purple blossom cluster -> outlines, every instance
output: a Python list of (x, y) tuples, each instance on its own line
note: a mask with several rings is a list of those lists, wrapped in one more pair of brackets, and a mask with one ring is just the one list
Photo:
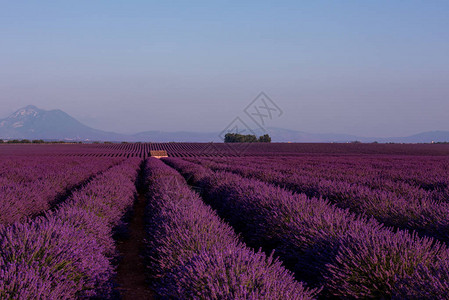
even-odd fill
[(7, 225), (0, 226), (0, 299), (69, 299), (91, 297), (109, 298), (112, 294), (114, 270), (111, 260), (116, 253), (112, 236), (113, 227), (120, 223), (120, 218), (133, 203), (136, 192), (135, 183), (140, 159), (129, 159), (97, 176), (85, 186), (77, 191), (54, 211), (49, 211), (43, 216)]
[(449, 260), (443, 260), (438, 263), (430, 266), (420, 265), (412, 276), (408, 276), (399, 284), (398, 294), (396, 298), (401, 299), (447, 299), (449, 296)]
[(436, 158), (430, 157), (407, 159), (395, 157), (368, 158), (352, 157), (320, 157), (314, 157), (277, 159), (269, 158), (256, 161), (255, 159), (211, 160), (198, 159), (192, 160), (215, 170), (229, 171), (245, 177), (257, 179), (305, 194), (310, 197), (323, 197), (342, 208), (346, 208), (355, 213), (374, 217), (383, 224), (401, 229), (415, 230), (421, 234), (433, 237), (445, 242), (449, 242), (449, 178), (448, 174), (449, 162), (448, 158)]
[(278, 260), (261, 252), (255, 252), (241, 243), (231, 227), (222, 221), (210, 207), (203, 203), (200, 197), (189, 188), (180, 174), (157, 159), (151, 158), (147, 161), (146, 169), (148, 189), (148, 213), (147, 217), (148, 231), (148, 244), (147, 251), (149, 266), (154, 278), (157, 293), (161, 296), (177, 299), (311, 299), (317, 291), (306, 288), (302, 283), (295, 281), (291, 273), (284, 268)]
[[(173, 158), (163, 160), (190, 179), (191, 183), (201, 188), (203, 197), (214, 209), (242, 235), (249, 246), (262, 248), (266, 251), (275, 250), (277, 255), (293, 270), (298, 278), (315, 285), (324, 285), (322, 295), (331, 297), (354, 298), (402, 298), (405, 294), (407, 298), (429, 298), (433, 295), (442, 295), (447, 289), (445, 282), (447, 275), (445, 262), (449, 259), (449, 251), (445, 245), (431, 238), (418, 236), (407, 231), (395, 230), (385, 227), (372, 218), (356, 215), (330, 204), (327, 200), (320, 198), (310, 198), (303, 194), (294, 194), (287, 190), (253, 179), (249, 179), (227, 172), (213, 172), (197, 164)], [(427, 276), (432, 286), (414, 284)]]
[(57, 198), (94, 175), (105, 170), (109, 167), (120, 162), (123, 159), (113, 158), (58, 157), (56, 156), (2, 156), (0, 160), (0, 224), (6, 224), (21, 220), (26, 217), (30, 217), (45, 211), (49, 209), (58, 200)]

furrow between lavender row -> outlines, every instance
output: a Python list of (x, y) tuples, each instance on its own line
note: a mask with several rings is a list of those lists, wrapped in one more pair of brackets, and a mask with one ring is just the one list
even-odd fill
[(148, 207), (148, 239), (147, 254), (149, 265), (158, 296), (176, 299), (311, 299), (317, 291), (306, 288), (302, 283), (295, 281), (291, 273), (282, 267), (281, 262), (261, 252), (255, 252), (240, 242), (232, 228), (221, 220), (211, 208), (204, 204), (199, 196), (189, 188), (180, 174), (160, 161), (151, 158), (147, 161)]
[(136, 193), (135, 183), (140, 159), (128, 159), (98, 176), (81, 189), (73, 193), (70, 198), (59, 206), (57, 210), (48, 212), (43, 216), (0, 227), (0, 298), (13, 299), (68, 299), (88, 297), (108, 298), (113, 296), (114, 288), (113, 284), (115, 271), (112, 262), (117, 253), (112, 235), (113, 229), (121, 223), (121, 218), (133, 203)]
[(310, 197), (322, 197), (344, 209), (348, 209), (353, 213), (366, 215), (374, 218), (387, 226), (416, 231), (423, 235), (436, 238), (444, 243), (449, 243), (449, 202), (437, 202), (431, 199), (421, 198), (411, 192), (409, 197), (399, 196), (395, 193), (387, 190), (376, 189), (352, 183), (333, 180), (324, 180), (319, 176), (309, 176), (300, 172), (290, 174), (278, 171), (275, 163), (266, 165), (260, 164), (255, 167), (249, 163), (242, 160), (238, 160), (231, 163), (220, 163), (197, 159), (193, 160), (216, 171), (228, 171), (249, 178), (260, 180), (267, 183), (276, 185), (299, 193), (303, 193)]
[(98, 158), (71, 158), (49, 157), (39, 157), (13, 158), (3, 157), (0, 166), (0, 224), (7, 224), (40, 214), (50, 209), (65, 199), (68, 198), (72, 191), (80, 187), (97, 175), (120, 162), (124, 159)]
[(257, 180), (247, 179), (235, 174), (224, 172), (214, 172), (196, 164), (177, 159), (170, 158), (163, 160), (179, 171), (193, 184), (202, 190), (202, 195), (211, 206), (244, 237), (249, 246), (256, 247), (262, 246), (265, 251), (274, 250), (298, 278), (317, 286), (323, 285), (324, 289), (321, 295), (333, 297), (352, 298), (368, 297), (385, 298), (441, 298), (449, 293), (449, 288), (445, 282), (449, 269), (448, 263), (449, 251), (445, 245), (431, 238), (421, 238), (406, 231), (392, 231), (373, 219), (358, 216), (337, 207), (322, 199), (310, 198), (304, 195), (294, 194), (281, 188), (269, 185)]

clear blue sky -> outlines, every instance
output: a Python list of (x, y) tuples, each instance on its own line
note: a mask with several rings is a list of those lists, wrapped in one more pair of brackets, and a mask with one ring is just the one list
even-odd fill
[(79, 1), (0, 1), (0, 118), (29, 103), (45, 109), (59, 108), (92, 127), (120, 132), (133, 132), (149, 130), (163, 130), (220, 131), (235, 117), (243, 114), (242, 109), (261, 91), (265, 91), (284, 111), (283, 115), (268, 125), (317, 133), (331, 132), (354, 134), (365, 136), (396, 136), (431, 130), (449, 130), (449, 1), (351, 1), (226, 1)]

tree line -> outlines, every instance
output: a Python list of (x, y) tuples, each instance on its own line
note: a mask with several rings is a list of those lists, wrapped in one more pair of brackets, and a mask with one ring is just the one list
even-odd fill
[(267, 134), (262, 135), (258, 138), (254, 135), (244, 135), (236, 133), (227, 133), (224, 138), (224, 142), (227, 143), (254, 143), (258, 142), (269, 143), (271, 142), (271, 137)]

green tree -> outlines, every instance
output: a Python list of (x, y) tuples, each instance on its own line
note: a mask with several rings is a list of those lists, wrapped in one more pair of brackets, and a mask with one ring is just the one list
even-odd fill
[(256, 142), (258, 141), (256, 136), (254, 135), (244, 135), (236, 133), (228, 133), (225, 135), (224, 142), (227, 143), (251, 143)]
[(259, 137), (259, 142), (269, 143), (271, 142), (271, 138), (268, 134), (264, 134), (264, 135)]
[(243, 142), (249, 143), (253, 143), (258, 141), (256, 136), (254, 135), (244, 135), (243, 138)]
[(225, 135), (224, 142), (227, 143), (233, 143), (238, 142), (237, 134), (232, 133), (228, 133)]

